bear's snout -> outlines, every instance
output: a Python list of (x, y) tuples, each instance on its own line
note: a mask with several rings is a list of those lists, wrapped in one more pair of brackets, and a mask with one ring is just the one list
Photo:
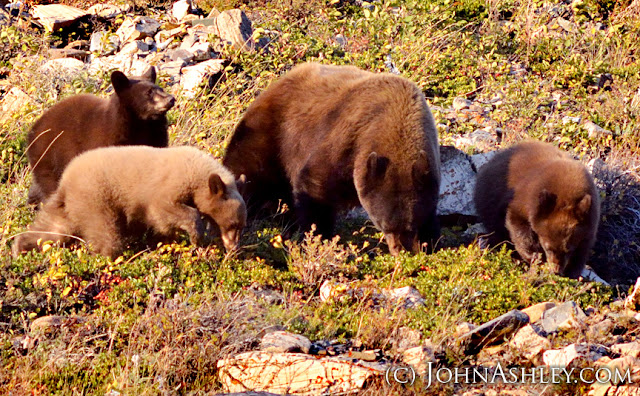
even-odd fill
[(235, 229), (230, 229), (221, 232), (221, 237), (225, 248), (228, 252), (234, 250), (238, 247), (240, 235), (241, 235), (241, 230)]
[(403, 232), (401, 233), (385, 233), (385, 238), (389, 247), (389, 251), (393, 256), (397, 256), (403, 249), (412, 253), (417, 253), (419, 250), (419, 246), (420, 246), (418, 238), (417, 233), (413, 232)]

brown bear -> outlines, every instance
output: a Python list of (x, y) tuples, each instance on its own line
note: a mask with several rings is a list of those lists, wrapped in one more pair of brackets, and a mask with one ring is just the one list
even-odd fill
[(579, 162), (570, 158), (568, 154), (547, 143), (528, 141), (514, 146), (500, 152), (479, 170), (475, 189), (474, 200), (480, 218), (491, 235), (489, 241), (494, 244), (509, 240), (514, 244), (517, 251), (524, 260), (531, 262), (539, 254), (553, 265), (556, 273), (575, 278), (580, 276), (595, 240), (600, 216), (600, 200), (593, 179), (586, 168)]
[(211, 156), (191, 147), (155, 148), (144, 146), (121, 146), (96, 149), (84, 153), (73, 159), (64, 172), (57, 190), (46, 202), (27, 232), (17, 236), (13, 245), (14, 255), (37, 248), (39, 239), (62, 243), (73, 242), (73, 237), (82, 238), (101, 254), (115, 258), (124, 250), (126, 238), (139, 237), (149, 229), (159, 236), (173, 238), (176, 232), (182, 230), (187, 232), (192, 243), (202, 244), (205, 225), (215, 223), (219, 228), (225, 248), (230, 251), (237, 246), (240, 235), (246, 221), (246, 208), (233, 175)]
[(157, 147), (167, 147), (168, 138), (166, 112), (175, 104), (175, 99), (155, 84), (156, 76), (155, 68), (151, 67), (146, 74), (138, 79), (129, 79), (121, 71), (114, 71), (111, 75), (111, 80), (115, 93), (106, 100), (90, 94), (76, 95), (63, 100), (46, 111), (36, 122), (28, 134), (28, 146), (27, 155), (33, 174), (33, 181), (29, 192), (28, 203), (36, 205), (42, 202), (56, 190), (60, 178), (67, 164), (76, 156), (85, 151), (100, 147), (119, 145), (147, 145)]
[(244, 174), (247, 178), (245, 196), (251, 212), (279, 199), (293, 204), (298, 224), (304, 231), (316, 223), (318, 233), (327, 236), (332, 235), (336, 213), (339, 209), (359, 205), (364, 208), (375, 225), (384, 232), (391, 253), (396, 255), (402, 248), (414, 252), (419, 249), (419, 240), (426, 241), (439, 233), (436, 212), (440, 179), (438, 137), (433, 118), (421, 90), (409, 80), (392, 74), (367, 72), (351, 66), (331, 66), (307, 63), (295, 67), (260, 94), (250, 106), (231, 137), (223, 163), (237, 176)]

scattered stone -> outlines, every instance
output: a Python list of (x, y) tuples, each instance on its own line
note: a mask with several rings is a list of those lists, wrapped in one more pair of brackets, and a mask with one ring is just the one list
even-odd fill
[(46, 334), (51, 333), (58, 329), (63, 325), (65, 321), (65, 317), (56, 315), (50, 315), (35, 319), (31, 324), (30, 328), (31, 332), (35, 333)]
[(465, 136), (459, 137), (456, 141), (456, 146), (469, 147), (474, 147), (478, 148), (482, 150), (491, 150), (496, 148), (497, 143), (497, 139), (495, 135), (487, 128), (482, 129), (477, 129)]
[(543, 353), (543, 361), (545, 365), (552, 367), (558, 367), (565, 368), (575, 360), (579, 358), (589, 360), (590, 362), (594, 362), (606, 355), (606, 350), (601, 346), (585, 344), (572, 344), (562, 349), (548, 350)]
[(463, 109), (468, 108), (472, 105), (473, 102), (464, 98), (460, 97), (456, 97), (453, 101), (452, 106), (454, 110), (458, 111)]
[(49, 31), (57, 31), (57, 30), (71, 25), (81, 18), (89, 14), (87, 12), (75, 7), (61, 4), (52, 4), (48, 5), (37, 5), (33, 7), (32, 16), (36, 19)]
[(340, 355), (340, 357), (347, 357), (353, 359), (372, 362), (380, 359), (383, 355), (382, 351), (378, 349), (379, 350), (356, 351), (348, 351), (345, 353)]
[(538, 322), (541, 318), (544, 312), (555, 307), (556, 307), (556, 303), (552, 302), (542, 302), (526, 308), (521, 311), (528, 315), (530, 319), (530, 323), (534, 323)]
[(385, 299), (392, 303), (393, 305), (400, 306), (404, 309), (409, 309), (418, 307), (424, 305), (424, 299), (418, 290), (410, 286), (401, 287), (389, 290), (387, 289), (383, 290), (382, 294), (384, 295)]
[(160, 23), (150, 17), (142, 16), (138, 16), (134, 18), (127, 18), (116, 32), (116, 34), (120, 39), (121, 43), (127, 43), (131, 41), (143, 39), (146, 37), (153, 37), (160, 27)]
[(588, 132), (588, 136), (591, 138), (599, 137), (605, 135), (612, 135), (612, 132), (601, 127), (591, 121), (587, 121), (584, 125), (584, 127), (587, 131)]
[(435, 357), (434, 348), (429, 341), (426, 345), (416, 347), (408, 349), (402, 353), (402, 361), (407, 364), (414, 368), (419, 376), (424, 376), (428, 369), (427, 363), (431, 362), (435, 362), (436, 358)]
[(386, 364), (359, 361), (354, 363), (351, 359), (345, 359), (337, 357), (326, 357), (319, 359), (315, 356), (295, 353), (273, 354), (261, 352), (247, 352), (231, 358), (218, 361), (217, 365), (220, 380), (226, 392), (264, 391), (279, 394), (299, 395), (303, 394), (308, 395), (351, 393), (360, 390), (369, 378), (383, 376), (388, 368)]
[(578, 329), (583, 326), (586, 319), (586, 316), (580, 307), (574, 301), (570, 301), (548, 310), (543, 313), (540, 324), (545, 332), (549, 334), (562, 330)]
[(464, 353), (467, 355), (475, 355), (485, 346), (498, 343), (509, 337), (519, 329), (529, 323), (529, 317), (521, 311), (513, 310), (484, 324), (458, 338), (458, 342), (464, 347)]
[(520, 329), (516, 333), (509, 343), (510, 346), (521, 351), (524, 357), (529, 360), (533, 360), (540, 354), (546, 350), (551, 349), (551, 342), (537, 331), (535, 327), (531, 325), (527, 325)]
[(587, 333), (589, 337), (593, 338), (597, 338), (605, 336), (610, 335), (613, 330), (614, 330), (615, 326), (614, 322), (608, 318), (607, 319), (592, 325), (587, 329)]
[(188, 98), (194, 98), (200, 85), (212, 76), (222, 71), (224, 67), (225, 60), (221, 59), (212, 59), (195, 65), (182, 68), (182, 74), (180, 84), (183, 89), (183, 95)]
[(272, 289), (266, 287), (258, 286), (251, 286), (249, 290), (255, 297), (264, 301), (268, 303), (268, 304), (277, 305), (283, 304), (285, 300), (284, 296), (280, 293)]
[(577, 31), (577, 29), (576, 25), (569, 21), (561, 17), (558, 17), (556, 21), (561, 28), (570, 33), (573, 33)]
[(144, 41), (140, 40), (135, 40), (130, 42), (129, 42), (123, 46), (118, 55), (123, 56), (128, 55), (132, 55), (148, 51), (149, 47)]
[(194, 58), (194, 54), (189, 51), (185, 49), (180, 48), (176, 48), (178, 49), (168, 50), (166, 54), (173, 61), (181, 60), (184, 62), (189, 62), (193, 60)]
[(309, 353), (311, 343), (309, 339), (303, 336), (284, 331), (275, 331), (265, 335), (262, 339), (260, 345), (260, 349), (266, 352), (280, 353), (281, 352), (298, 352)]
[(119, 5), (99, 3), (92, 6), (87, 9), (87, 13), (98, 16), (102, 18), (108, 19), (117, 17), (117, 16), (130, 11), (131, 6), (127, 4), (125, 5)]
[(452, 146), (440, 146), (441, 170), (441, 179), (438, 204), (437, 209), (437, 214), (441, 216), (454, 214), (472, 216), (476, 216), (475, 206), (473, 202), (473, 194), (476, 174), (473, 169), (468, 155)]
[(578, 124), (582, 121), (582, 117), (580, 116), (574, 116), (576, 117), (568, 116), (564, 116), (562, 119), (562, 124), (564, 125), (572, 123), (574, 124)]
[(622, 385), (617, 387), (611, 392), (606, 393), (607, 396), (640, 396), (640, 388), (639, 386), (635, 384), (630, 384), (632, 385)]
[(421, 334), (419, 331), (403, 326), (394, 331), (391, 337), (390, 342), (392, 346), (392, 351), (395, 353), (401, 353), (408, 349), (413, 348), (420, 345), (421, 341)]
[(334, 39), (335, 39), (336, 43), (342, 48), (345, 48), (347, 45), (347, 39), (341, 34), (337, 34)]
[(616, 344), (611, 347), (612, 351), (620, 354), (626, 356), (630, 356), (634, 358), (640, 357), (640, 341), (632, 341), (632, 342)]
[(115, 53), (118, 49), (120, 45), (120, 40), (118, 36), (114, 34), (110, 33), (106, 31), (101, 31), (92, 33), (90, 40), (90, 52), (95, 53), (99, 55), (111, 55)]
[(253, 31), (251, 22), (244, 12), (238, 9), (233, 9), (224, 11), (217, 16), (215, 20), (215, 23), (219, 37), (235, 48), (240, 49), (248, 49), (253, 50), (255, 45), (252, 39)]
[(9, 91), (0, 102), (0, 124), (6, 121), (16, 112), (23, 108), (23, 106), (29, 105), (34, 103), (28, 94), (27, 94), (18, 87), (12, 87)]

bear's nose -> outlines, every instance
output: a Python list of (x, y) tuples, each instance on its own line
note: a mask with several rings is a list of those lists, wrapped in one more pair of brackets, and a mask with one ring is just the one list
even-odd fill
[(419, 251), (419, 242), (416, 233), (412, 232), (403, 232), (399, 233), (386, 233), (385, 238), (389, 247), (390, 255), (396, 256), (403, 250), (415, 253)]

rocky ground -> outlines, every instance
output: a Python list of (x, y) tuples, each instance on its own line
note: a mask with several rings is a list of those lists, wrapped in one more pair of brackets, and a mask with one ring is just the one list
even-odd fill
[[(256, 391), (283, 394), (358, 392), (365, 394), (563, 394), (638, 395), (640, 343), (635, 339), (640, 319), (638, 293), (630, 288), (640, 274), (640, 181), (638, 170), (640, 83), (637, 35), (640, 31), (640, 3), (580, 0), (535, 2), (485, 1), (382, 2), (336, 1), (285, 2), (179, 1), (96, 3), (70, 0), (59, 4), (0, 2), (0, 148), (2, 157), (0, 203), (0, 392), (10, 394), (211, 394)], [(94, 255), (85, 247), (72, 251), (53, 247), (12, 260), (9, 256), (11, 239), (34, 217), (25, 200), (30, 178), (24, 155), (26, 131), (43, 110), (70, 94), (89, 92), (104, 96), (110, 92), (108, 73), (115, 68), (136, 76), (153, 66), (158, 70), (159, 84), (177, 97), (176, 108), (170, 112), (171, 144), (191, 144), (221, 157), (227, 137), (251, 100), (276, 77), (303, 60), (356, 65), (368, 70), (398, 73), (415, 81), (424, 91), (439, 126), (444, 181), (438, 210), (444, 226), (439, 252), (390, 258), (379, 234), (361, 211), (349, 212), (339, 225), (340, 238), (324, 242), (310, 234), (290, 241), (281, 236), (287, 225), (274, 220), (250, 226), (241, 254), (226, 256), (216, 248), (193, 248), (184, 242), (137, 254), (133, 250), (113, 261)], [(526, 266), (512, 258), (508, 249), (484, 251), (474, 242), (481, 232), (471, 200), (476, 171), (496, 150), (527, 137), (553, 142), (586, 163), (595, 177), (603, 199), (603, 216), (595, 252), (581, 282), (551, 275), (543, 263)], [(444, 370), (485, 369), (499, 381), (434, 381)], [(500, 368), (542, 370), (517, 384), (499, 375)], [(595, 371), (628, 370), (629, 375), (592, 383)], [(551, 384), (552, 368), (566, 369)]]

